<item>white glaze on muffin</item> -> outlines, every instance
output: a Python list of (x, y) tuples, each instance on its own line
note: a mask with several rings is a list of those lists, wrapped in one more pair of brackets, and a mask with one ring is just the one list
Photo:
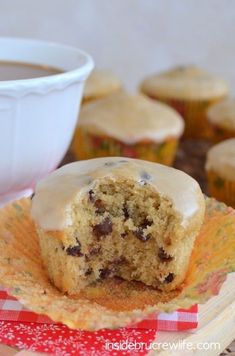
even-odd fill
[(222, 128), (235, 131), (235, 99), (233, 98), (229, 98), (212, 105), (208, 110), (207, 115), (208, 119), (212, 124), (221, 128)]
[(159, 74), (151, 75), (142, 82), (140, 87), (142, 92), (153, 97), (178, 99), (187, 100), (207, 100), (225, 96), (228, 92), (228, 85), (224, 80), (201, 69), (194, 66), (180, 66), (182, 67), (177, 67)]
[(235, 181), (235, 138), (233, 139), (225, 140), (214, 146), (210, 149), (207, 155), (206, 168), (207, 171), (213, 171), (217, 173), (222, 177), (226, 178), (229, 180)]
[(184, 128), (184, 122), (180, 115), (175, 110), (164, 104), (156, 102), (142, 95), (138, 94), (132, 95), (124, 93), (117, 93), (95, 102), (85, 105), (82, 109), (80, 114), (79, 127), (86, 129), (89, 133), (98, 134), (105, 134), (121, 141), (127, 144), (133, 144), (145, 139), (151, 140), (155, 142), (163, 142), (165, 139), (173, 137), (180, 137)]

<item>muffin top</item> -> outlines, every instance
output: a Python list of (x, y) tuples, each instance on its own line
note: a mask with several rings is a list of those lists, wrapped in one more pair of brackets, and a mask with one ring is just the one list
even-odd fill
[(208, 111), (207, 114), (209, 121), (213, 124), (219, 127), (227, 129), (231, 129), (235, 131), (235, 98), (228, 98), (211, 106)]
[(159, 74), (153, 75), (145, 79), (142, 83), (140, 88), (142, 92), (152, 97), (194, 100), (207, 100), (213, 98), (224, 96), (228, 93), (228, 87), (225, 81), (201, 69), (194, 66), (184, 66), (180, 67), (177, 67)]
[(84, 101), (102, 97), (107, 95), (113, 92), (117, 91), (121, 89), (122, 85), (121, 81), (112, 73), (110, 71), (104, 70), (99, 70), (95, 69), (88, 78), (85, 85), (83, 97)]
[(196, 181), (185, 173), (176, 169), (147, 161), (118, 157), (110, 157), (106, 158), (100, 158), (83, 161), (79, 161), (66, 165), (50, 174), (44, 179), (37, 184), (34, 199), (33, 197), (31, 215), (39, 226), (47, 230), (61, 230), (71, 224), (69, 210), (73, 201), (79, 199), (80, 194), (87, 193), (93, 189), (97, 179), (108, 178), (114, 181), (119, 178), (123, 178), (127, 180), (132, 180), (141, 185), (150, 184), (161, 195), (170, 198), (174, 205), (175, 210), (180, 214), (182, 226), (187, 226), (193, 217), (200, 212), (204, 213), (204, 199), (200, 187)]
[(123, 92), (112, 95), (92, 103), (86, 105), (81, 109), (79, 125), (86, 128), (89, 133), (106, 134), (128, 144), (133, 144), (141, 140), (146, 139), (161, 142), (170, 137), (178, 137), (182, 134), (184, 127), (184, 122), (180, 115), (171, 108), (164, 104), (156, 102), (140, 94), (131, 95)]
[(221, 176), (230, 180), (235, 180), (235, 139), (230, 139), (221, 142), (210, 149), (207, 156), (206, 169), (208, 171), (212, 170), (219, 174)]

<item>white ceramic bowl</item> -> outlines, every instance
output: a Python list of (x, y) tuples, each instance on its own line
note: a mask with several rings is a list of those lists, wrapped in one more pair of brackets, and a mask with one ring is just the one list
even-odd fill
[(0, 206), (12, 200), (31, 193), (35, 183), (49, 172), (56, 168), (69, 146), (76, 123), (85, 80), (93, 68), (93, 62), (90, 56), (78, 49), (58, 44), (32, 40), (4, 38), (0, 38), (0, 61), (8, 61), (30, 63), (50, 66), (63, 70), (63, 73), (44, 77), (24, 80), (0, 81)]

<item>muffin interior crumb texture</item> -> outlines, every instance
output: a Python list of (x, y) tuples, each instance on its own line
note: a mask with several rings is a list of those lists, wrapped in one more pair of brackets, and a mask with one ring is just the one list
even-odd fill
[[(59, 274), (60, 286), (57, 279), (57, 287), (70, 294), (75, 294), (88, 285), (114, 276), (129, 280), (140, 281), (147, 285), (165, 290), (170, 290), (184, 278), (185, 270), (185, 262), (189, 259), (193, 243), (192, 234), (186, 234), (181, 224), (181, 215), (174, 210), (172, 201), (168, 198), (159, 195), (150, 185), (143, 180), (143, 184), (121, 177), (114, 181), (108, 177), (97, 180), (90, 190), (78, 195), (71, 205), (68, 211), (71, 223), (66, 229), (63, 242), (50, 236), (50, 232), (41, 234), (40, 242), (49, 273), (52, 277), (57, 270), (57, 277)], [(56, 252), (57, 258), (53, 257)]]

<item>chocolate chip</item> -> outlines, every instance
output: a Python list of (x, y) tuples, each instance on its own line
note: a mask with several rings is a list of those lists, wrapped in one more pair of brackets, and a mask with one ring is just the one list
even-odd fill
[(174, 273), (169, 273), (167, 277), (165, 278), (164, 282), (168, 284), (169, 283), (171, 283), (173, 281), (175, 277)]
[(169, 262), (173, 260), (173, 257), (170, 255), (166, 253), (166, 252), (163, 248), (159, 248), (158, 254), (158, 258), (159, 257), (161, 261), (165, 262)]
[(88, 193), (90, 202), (94, 202), (95, 200), (95, 194), (93, 190), (90, 190)]
[(100, 199), (98, 199), (94, 202), (94, 206), (98, 209), (95, 210), (95, 213), (99, 214), (103, 214), (105, 211), (105, 206), (104, 202)]
[(168, 246), (170, 246), (172, 243), (170, 235), (167, 235), (165, 238), (165, 244)]
[(81, 245), (79, 241), (77, 239), (77, 245), (67, 247), (66, 251), (67, 255), (69, 255), (75, 257), (81, 257), (85, 254), (81, 253)]
[(91, 190), (88, 192), (89, 196), (89, 201), (95, 204), (93, 205), (97, 208), (95, 212), (98, 214), (103, 214), (105, 211), (105, 206), (104, 202), (100, 199), (96, 199), (95, 201), (95, 194), (93, 190)]
[(86, 272), (85, 271), (85, 276), (89, 276), (92, 272), (93, 271), (92, 268), (88, 268)]
[(104, 269), (99, 269), (99, 277), (100, 279), (104, 279), (108, 277), (110, 274), (111, 272), (112, 271), (106, 268)]
[(107, 162), (106, 161), (104, 165), (110, 167), (115, 165), (115, 162), (111, 161)]
[(128, 210), (127, 206), (125, 204), (122, 210), (123, 210), (124, 217), (124, 221), (128, 220), (130, 216)]
[(127, 232), (121, 233), (120, 237), (121, 236), (123, 238), (124, 238), (129, 234)]
[(123, 256), (121, 256), (117, 258), (112, 261), (112, 265), (115, 265), (113, 266), (118, 265), (125, 264), (127, 261), (127, 259)]
[(153, 222), (149, 220), (145, 217), (143, 221), (141, 223), (141, 227), (142, 229), (146, 229), (147, 227), (152, 225), (153, 223)]
[(142, 180), (147, 181), (151, 179), (150, 173), (149, 175), (146, 171), (142, 171), (140, 175), (141, 179)]
[(117, 266), (121, 265), (127, 262), (126, 258), (124, 256), (120, 256), (109, 262), (108, 267), (108, 268), (99, 269), (99, 277), (100, 279), (104, 279), (108, 277), (116, 271)]
[(109, 217), (106, 217), (101, 223), (94, 226), (93, 227), (93, 233), (98, 239), (103, 236), (109, 235), (112, 231), (112, 222)]
[(86, 254), (83, 256), (85, 257), (85, 261), (88, 262), (90, 261), (90, 259), (88, 255)]
[(141, 241), (144, 242), (148, 241), (151, 237), (151, 234), (145, 235), (143, 229), (141, 228), (139, 228), (135, 231), (133, 231), (134, 235)]
[(145, 217), (136, 231), (134, 231), (134, 235), (140, 240), (144, 242), (145, 242), (151, 238), (151, 234), (149, 234), (145, 235), (144, 233), (144, 229), (148, 228), (147, 227), (152, 225), (153, 223), (153, 222), (149, 220)]
[(92, 256), (99, 254), (100, 250), (101, 250), (101, 246), (96, 246), (98, 247), (93, 247), (89, 250), (89, 254)]
[(146, 185), (148, 181), (152, 180), (151, 179), (151, 175), (146, 172), (147, 171), (143, 171), (140, 173), (140, 177), (141, 179), (139, 181), (140, 185)]

